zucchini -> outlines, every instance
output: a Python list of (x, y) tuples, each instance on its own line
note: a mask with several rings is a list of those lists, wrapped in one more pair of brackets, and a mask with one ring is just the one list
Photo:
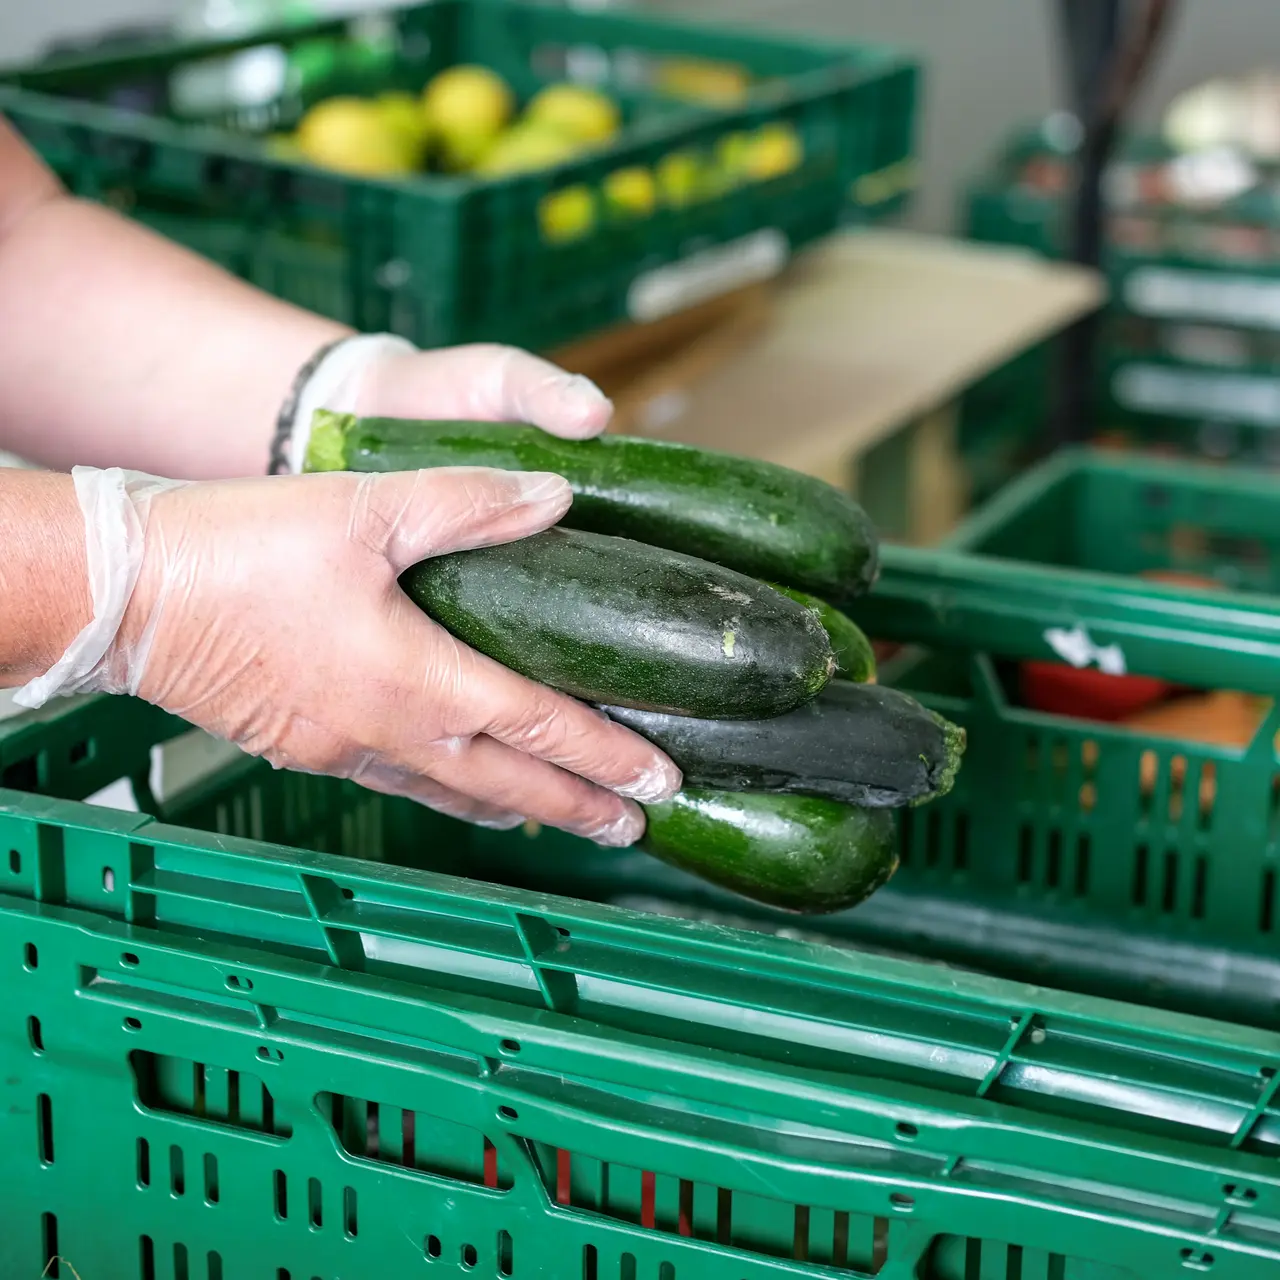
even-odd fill
[(893, 817), (887, 810), (862, 809), (811, 797), (732, 793), (688, 788), (664, 803), (646, 806), (647, 828), (639, 847), (663, 861), (758, 902), (804, 914), (830, 913), (855, 905), (884, 884), (899, 865)]
[(813, 613), (762, 583), (719, 566), (629, 540), (558, 527), (514, 542), (432, 558), (408, 569), (400, 583), (418, 605), (461, 640), (523, 675), (589, 701), (695, 716), (765, 718), (781, 714), (814, 697), (830, 679), (835, 659), (826, 633)]
[(588, 441), (566, 441), (529, 426), (472, 422), (443, 422), (357, 417), (321, 411), (315, 415), (306, 458), (306, 470), (396, 471), (451, 465), (479, 465), (519, 471), (547, 471), (562, 475), (574, 489), (574, 504), (562, 521), (566, 526), (633, 539), (718, 563), (746, 575), (780, 583), (842, 603), (866, 591), (878, 572), (878, 540), (868, 517), (856, 502), (829, 484), (775, 464), (671, 442), (612, 435)]
[(859, 683), (875, 682), (876, 666), (874, 651), (869, 640), (860, 628), (844, 614), (825, 602), (798, 590), (772, 584), (778, 591), (808, 608), (818, 617), (830, 639), (836, 659), (835, 677)]
[(605, 712), (663, 749), (682, 771), (686, 785), (739, 792), (748, 791), (808, 795), (866, 807), (898, 807), (932, 799), (951, 790), (965, 744), (965, 733), (900, 691), (880, 686), (833, 680), (818, 698), (782, 716), (726, 723), (608, 706)]

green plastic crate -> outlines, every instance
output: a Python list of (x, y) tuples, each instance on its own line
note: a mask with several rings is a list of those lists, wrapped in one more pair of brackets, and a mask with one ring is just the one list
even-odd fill
[[(256, 109), (212, 109), (195, 121), (175, 117), (174, 75), (243, 49), (299, 59), (322, 38), (344, 36), (344, 24), (293, 27), (227, 42), (181, 45), (0, 74), (0, 106), (74, 190), (113, 204), (272, 293), (362, 329), (395, 331), (426, 347), (473, 340), (509, 341), (540, 350), (626, 319), (651, 319), (772, 273), (790, 252), (850, 221), (897, 208), (914, 181), (912, 163), (918, 66), (892, 50), (704, 27), (645, 14), (593, 12), (507, 0), (438, 0), (385, 14), (385, 28), (363, 67), (291, 84)], [(629, 126), (614, 144), (542, 172), (497, 180), (428, 175), (406, 180), (364, 181), (269, 157), (251, 132), (290, 126), (310, 102), (334, 92), (416, 91), (441, 68), (459, 62), (483, 62), (502, 74), (523, 99), (549, 80), (583, 77), (614, 92), (629, 113)], [(544, 243), (537, 218), (541, 200), (558, 190), (585, 182), (595, 191), (609, 173), (688, 149), (710, 156), (722, 138), (775, 121), (788, 122), (802, 138), (805, 159), (790, 173), (631, 221), (600, 215), (593, 232), (568, 244)], [(742, 107), (714, 109), (664, 104), (648, 87), (658, 67), (671, 56), (723, 60), (743, 65), (760, 83)]]
[[(1104, 264), (1112, 296), (1102, 337), (1094, 413), (1099, 431), (1124, 434), (1137, 443), (1173, 447), (1192, 456), (1274, 466), (1280, 456), (1280, 218), (1273, 173), (1263, 185), (1216, 208), (1135, 204), (1112, 216)], [(1008, 480), (1041, 440), (1051, 405), (1054, 348), (1046, 343), (983, 380), (964, 396), (960, 443), (983, 489)], [(1070, 150), (1043, 128), (1018, 134), (991, 171), (966, 192), (961, 215), (967, 236), (980, 241), (1016, 245), (1049, 257), (1061, 256), (1063, 203), (1057, 196), (1021, 183), (1018, 176), (1029, 161), (1069, 162)], [(1135, 138), (1126, 145), (1119, 166), (1169, 159), (1171, 151), (1151, 138)], [(1021, 452), (1009, 446), (1020, 438)]]
[[(1276, 1034), (916, 964), (284, 847), (11, 792), (0, 796), (0, 949), (9, 976), (0, 1035), (0, 1266), (3, 1274), (125, 1280), (458, 1274), (546, 1277), (652, 1276), (741, 1280), (846, 1274), (901, 1280), (1150, 1280), (1201, 1271), (1260, 1280), (1280, 1265), (1280, 1115)], [(390, 803), (346, 787), (257, 769), (222, 800), (229, 825), (290, 792), (298, 838), (331, 839), (351, 820), (348, 848), (370, 850), (377, 828), (358, 809)], [(456, 859), (466, 835), (456, 824), (420, 814), (410, 857)]]
[[(604, 851), (561, 835), (483, 832), (340, 782), (281, 773), (244, 758), (163, 803), (162, 821), (9, 790), (0, 794), (0, 954), (8, 978), (0, 1041), (0, 1276), (79, 1275), (84, 1280), (478, 1275), (733, 1280), (847, 1274), (905, 1280), (1184, 1280), (1190, 1273), (1267, 1280), (1280, 1268), (1280, 958), (1276, 938), (1276, 710), (1246, 752), (1208, 748), (1016, 709), (1004, 691), (1003, 659), (1052, 656), (1045, 632), (1084, 626), (1095, 646), (1121, 645), (1132, 670), (1271, 693), (1280, 692), (1280, 524), (1266, 479), (1226, 471), (1068, 454), (1006, 492), (940, 552), (887, 548), (882, 581), (861, 615), (876, 633), (927, 641), (931, 654), (902, 665), (902, 681), (969, 726), (971, 747), (955, 793), (911, 815), (899, 877), (855, 912), (815, 921), (758, 911), (632, 851)], [(173, 720), (96, 698), (0, 727), (0, 762), (69, 796), (102, 784), (105, 767), (139, 778)], [(1220, 595), (1153, 586), (1122, 576), (1156, 566), (1217, 574), (1233, 592)], [(1191, 797), (1211, 765), (1218, 790), (1208, 821)], [(1138, 784), (1143, 754), (1154, 753), (1158, 785), (1145, 803)], [(869, 954), (867, 942), (951, 962), (950, 966)], [(1179, 810), (1170, 778), (1175, 756), (1186, 762)]]

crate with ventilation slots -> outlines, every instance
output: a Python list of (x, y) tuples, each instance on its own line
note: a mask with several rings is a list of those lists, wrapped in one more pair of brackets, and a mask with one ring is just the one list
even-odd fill
[[(341, 782), (280, 772), (243, 757), (176, 791), (151, 786), (155, 748), (183, 725), (136, 703), (90, 698), (0, 724), (0, 1181), (0, 1275), (89, 1280), (356, 1280), (457, 1275), (598, 1280), (812, 1280), (835, 1276), (924, 1280), (1269, 1280), (1280, 1270), (1280, 946), (1275, 865), (1280, 808), (1273, 707), (1243, 748), (1178, 740), (1018, 706), (1006, 663), (1055, 651), (1044, 636), (1174, 682), (1276, 693), (1280, 533), (1263, 483), (1234, 473), (1070, 454), (1004, 495), (937, 552), (892, 548), (863, 619), (874, 632), (919, 643), (886, 673), (968, 724), (971, 749), (956, 792), (906, 821), (900, 875), (861, 908), (829, 919), (796, 919), (754, 909), (633, 851), (607, 851), (544, 831), (484, 832)], [(80, 802), (119, 776), (133, 780), (136, 813)], [(1218, 579), (1223, 592), (1133, 578), (1154, 566)]]
[[(916, 184), (915, 121), (920, 79), (918, 61), (892, 48), (690, 22), (657, 13), (505, 0), (430, 0), (344, 19), (288, 25), (222, 39), (127, 49), (0, 71), (0, 108), (75, 193), (105, 202), (277, 296), (365, 331), (395, 331), (425, 348), (484, 339), (546, 350), (622, 322), (647, 323), (778, 274), (791, 254), (848, 222), (867, 222), (900, 207)], [(626, 126), (614, 139), (535, 169), (496, 173), (417, 171), (380, 178), (306, 164), (282, 139), (318, 101), (350, 95), (418, 94), (442, 69), (471, 63), (497, 71), (523, 104), (547, 84), (568, 81), (607, 92), (622, 108)], [(718, 159), (767, 136), (784, 137), (785, 154), (753, 182), (720, 177)], [(697, 69), (740, 86), (727, 97), (676, 89)], [(642, 185), (640, 206), (610, 197), (619, 176)]]

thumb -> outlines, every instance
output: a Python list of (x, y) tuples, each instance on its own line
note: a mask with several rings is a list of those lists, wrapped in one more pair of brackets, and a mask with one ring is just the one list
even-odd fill
[(362, 475), (355, 483), (348, 525), (349, 538), (384, 557), (397, 574), (425, 558), (514, 540), (539, 532), (556, 523), (572, 503), (572, 491), (563, 477), (547, 472), (513, 472), (481, 467), (450, 467), (406, 472)]
[(363, 415), (526, 422), (565, 438), (587, 438), (599, 434), (609, 422), (613, 406), (588, 378), (571, 374), (541, 358), (515, 348), (484, 343), (394, 356), (368, 372), (356, 409)]

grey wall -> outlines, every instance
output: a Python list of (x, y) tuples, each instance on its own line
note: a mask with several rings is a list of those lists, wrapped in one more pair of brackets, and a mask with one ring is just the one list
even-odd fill
[[(713, 20), (752, 23), (820, 33), (840, 39), (886, 41), (914, 49), (923, 56), (928, 76), (923, 129), (924, 187), (912, 213), (912, 222), (934, 230), (951, 225), (958, 188), (1013, 126), (1047, 111), (1060, 102), (1052, 25), (1057, 0), (649, 0), (653, 7)], [(1184, 0), (1140, 108), (1148, 118), (1177, 91), (1214, 74), (1245, 71), (1269, 59), (1280, 64), (1280, 4), (1275, 0)], [(50, 35), (82, 33), (110, 23), (162, 16), (175, 10), (178, 0), (0, 0), (0, 61), (30, 57)]]
[[(825, 34), (838, 39), (884, 41), (918, 51), (927, 70), (922, 136), (924, 186), (910, 215), (914, 224), (937, 230), (951, 227), (958, 190), (1012, 127), (1062, 104), (1055, 40), (1057, 0), (655, 0), (655, 7), (723, 21), (744, 22)], [(1182, 0), (1137, 110), (1149, 120), (1175, 93), (1213, 75), (1247, 70), (1269, 61), (1280, 65), (1280, 5), (1274, 0)]]
[(172, 16), (178, 0), (0, 0), (0, 62), (8, 63), (28, 59), (38, 54), (45, 42), (54, 38), (85, 36), (102, 28), (164, 19)]

